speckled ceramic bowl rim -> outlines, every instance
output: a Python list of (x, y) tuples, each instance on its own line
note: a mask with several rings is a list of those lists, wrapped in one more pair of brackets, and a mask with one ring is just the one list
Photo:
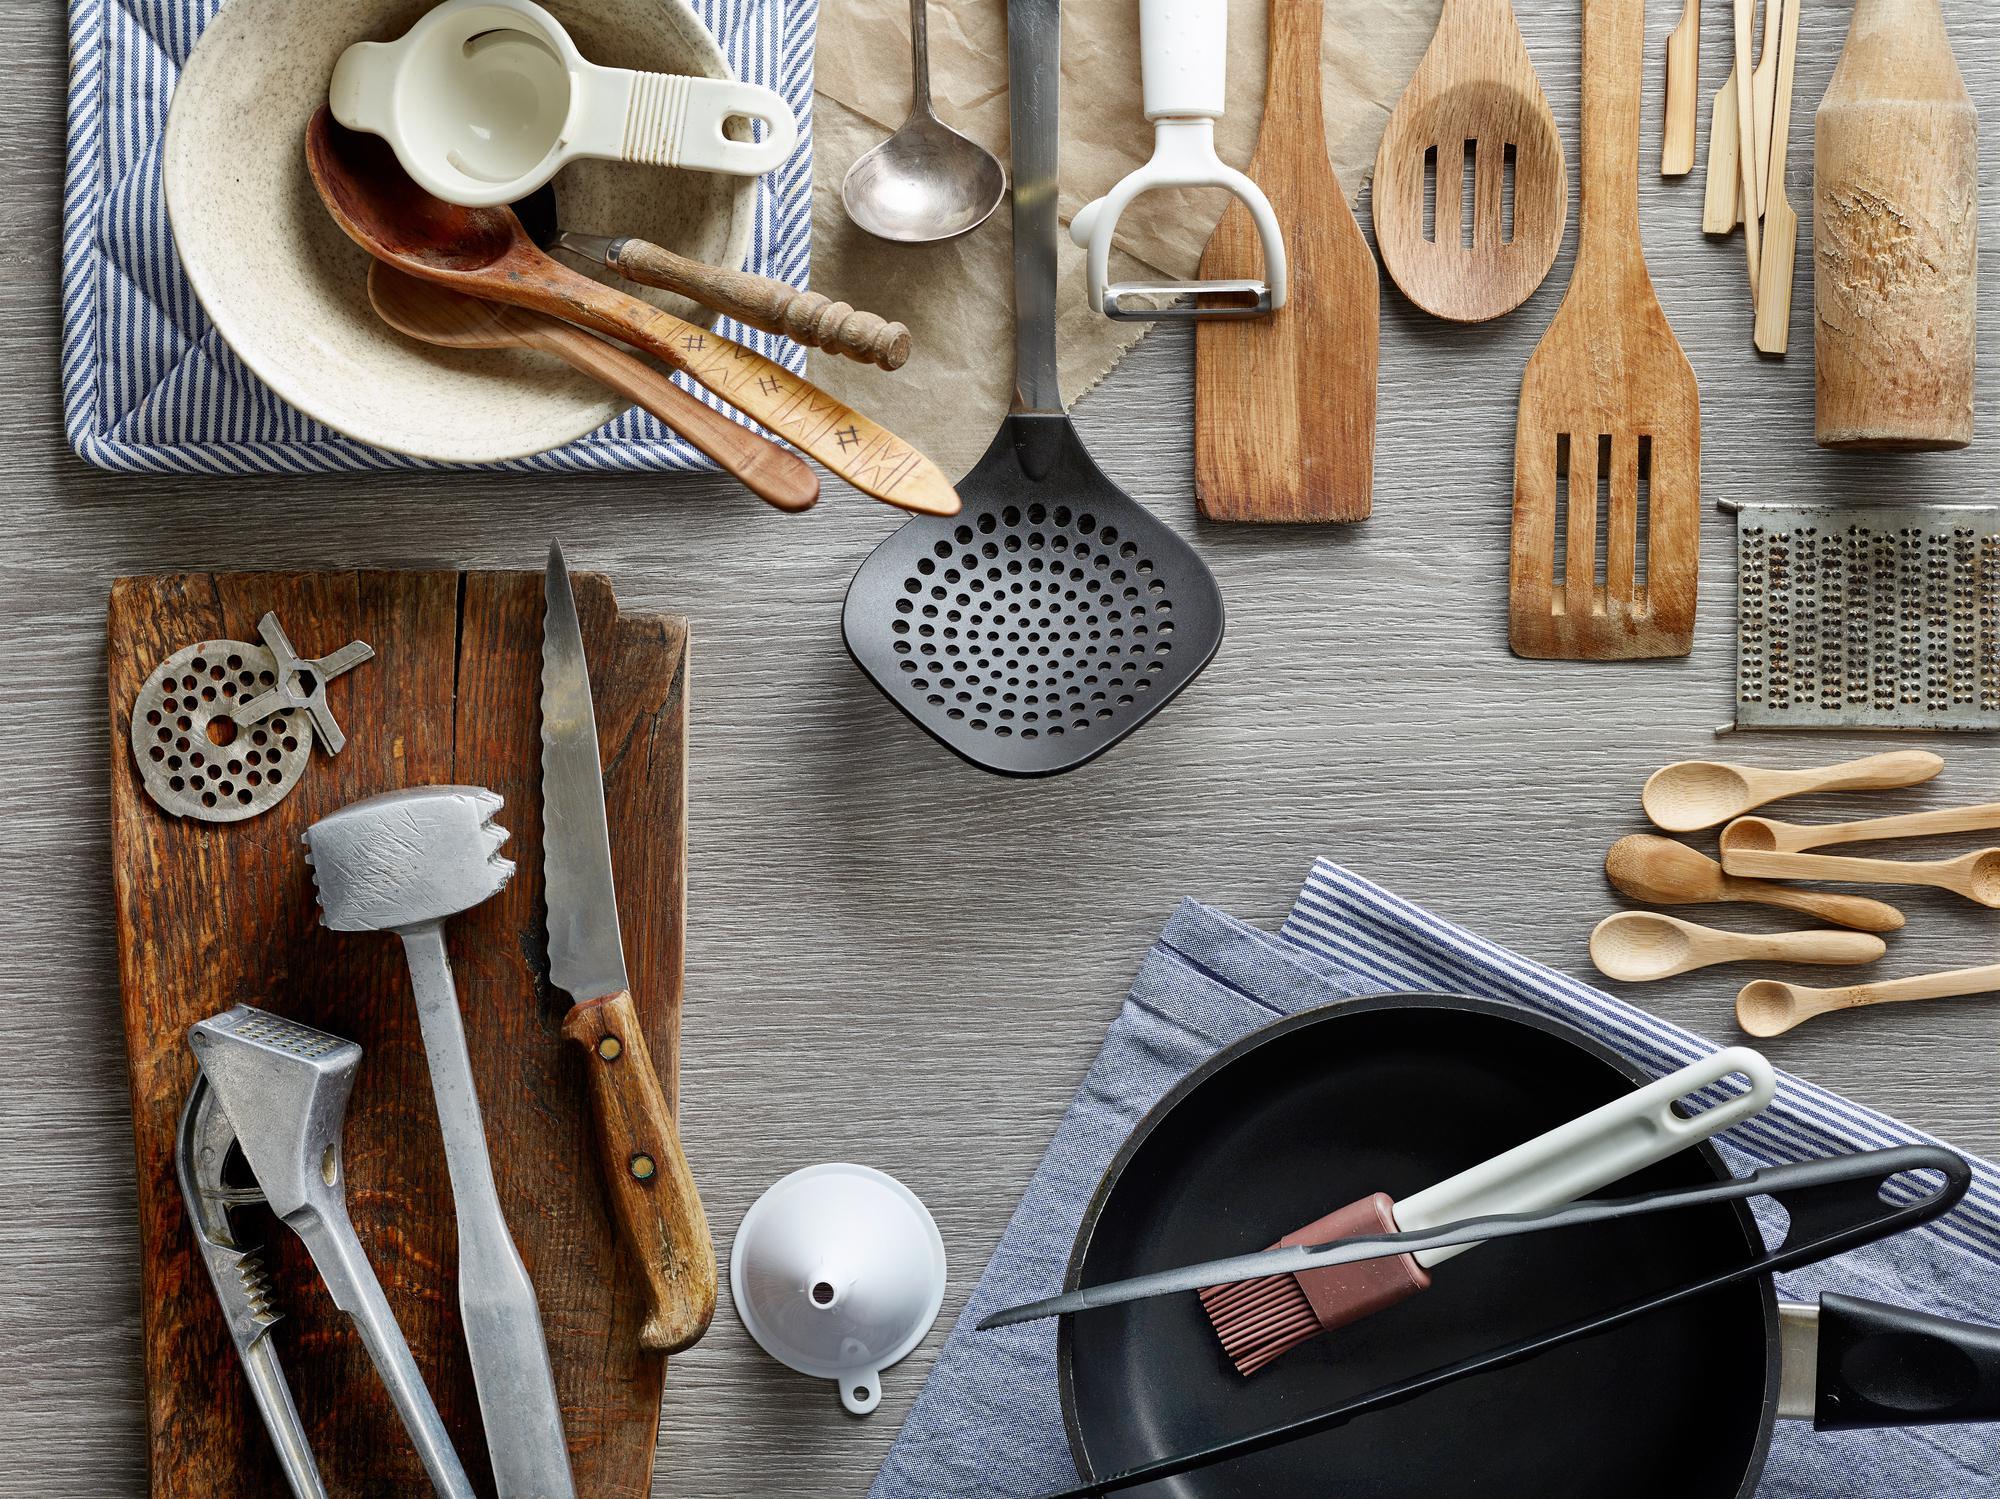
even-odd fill
[[(324, 413), (303, 383), (291, 377), (286, 366), (251, 352), (257, 341), (238, 336), (242, 327), (206, 284), (198, 258), (191, 259), (182, 248), (180, 196), (175, 172), (177, 123), (186, 118), (179, 105), (199, 91), (205, 72), (225, 65), (229, 49), (207, 45), (220, 11), (198, 39), (175, 85), (162, 138), (162, 187), (177, 260), (203, 312), (237, 358), (274, 393), (305, 416), (358, 443), (424, 461), (463, 466), (503, 463), (551, 451), (590, 435), (618, 415), (594, 416), (552, 441), (539, 438), (482, 451), (424, 451), (421, 443), (404, 440), (404, 435), (358, 430)], [(697, 63), (705, 77), (736, 78), (718, 41), (687, 0), (652, 0), (663, 10), (674, 12), (686, 21), (688, 34), (696, 39)], [(754, 194), (737, 197), (727, 232), (727, 264), (740, 265), (748, 255), (754, 230)], [(712, 311), (700, 321), (713, 324)], [(300, 141), (302, 173), (304, 143)]]

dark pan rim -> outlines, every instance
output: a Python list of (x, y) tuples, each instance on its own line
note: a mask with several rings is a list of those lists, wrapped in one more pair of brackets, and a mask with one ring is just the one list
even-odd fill
[[(1226, 1046), (1175, 1084), (1142, 1118), (1107, 1167), (1084, 1212), (1064, 1275), (1065, 1292), (1079, 1288), (1083, 1265), (1109, 1197), (1133, 1157), (1158, 1125), (1211, 1077), (1253, 1052), (1303, 1029), (1351, 1015), (1397, 1009), (1457, 1010), (1517, 1023), (1565, 1041), (1611, 1068), (1637, 1087), (1654, 1080), (1654, 1076), (1578, 1028), (1515, 1004), (1447, 993), (1413, 992), (1372, 995), (1336, 1001), (1281, 1018)], [(1736, 1499), (1751, 1499), (1764, 1468), (1774, 1424), (1779, 1373), (1777, 1296), (1770, 1276), (1759, 1280), (1764, 1321), (1765, 1389), (1756, 1432)], [(1089, 1483), (1101, 1478), (1091, 1463), (1077, 1410), (1073, 1378), (1071, 1318), (1059, 1321), (1057, 1336), (1058, 1388), (1065, 1433), (1080, 1482)], [(1746, 1201), (1729, 1205), (1743, 1232), (1746, 1257), (1762, 1255), (1764, 1242)], [(1717, 1179), (1728, 1179), (1732, 1173), (1710, 1142), (1705, 1139), (1692, 1147)]]

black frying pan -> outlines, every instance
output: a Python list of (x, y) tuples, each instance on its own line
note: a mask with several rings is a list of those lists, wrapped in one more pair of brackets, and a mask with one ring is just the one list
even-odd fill
[[(1627, 1092), (1646, 1075), (1576, 1030), (1509, 1005), (1441, 996), (1379, 996), (1283, 1020), (1227, 1049), (1181, 1083), (1149, 1114), (1111, 1165), (1084, 1218), (1066, 1284), (1071, 1286), (1263, 1247), (1330, 1209), (1380, 1189), (1401, 1198)], [(1729, 1290), (1284, 1447), (1131, 1491), (1143, 1495), (1372, 1499), (1748, 1496), (1756, 1485), (1776, 1412), (1778, 1326), (1772, 1290), (1765, 1281)], [(1759, 1256), (1764, 1248), (1746, 1208), (1739, 1203), (1647, 1222), (1484, 1246), (1438, 1268), (1433, 1288), (1409, 1302), (1295, 1350), (1247, 1381), (1230, 1369), (1195, 1298), (1171, 1297), (1066, 1318), (1058, 1335), (1062, 1405), (1074, 1458), (1086, 1479), (1321, 1408), (1401, 1377)], [(1727, 1174), (1718, 1155), (1703, 1144), (1629, 1179), (1618, 1194), (1696, 1184)]]

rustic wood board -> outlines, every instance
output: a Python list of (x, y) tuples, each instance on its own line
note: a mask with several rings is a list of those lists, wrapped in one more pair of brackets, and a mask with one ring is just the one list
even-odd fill
[[(494, 1165), (508, 1221), (540, 1295), (579, 1493), (601, 1499), (649, 1493), (665, 1363), (637, 1345), (643, 1306), (611, 1221), (589, 1141), (582, 1060), (559, 1039), (567, 997), (548, 988), (542, 910), (538, 718), (542, 573), (350, 572), (201, 574), (119, 579), (108, 612), (113, 868), (136, 1147), (151, 1483), (153, 1499), (282, 1499), (286, 1492), (194, 1246), (172, 1169), (177, 1117), (195, 1073), (185, 1027), (238, 1001), (267, 1007), (356, 1040), (364, 1047), (344, 1144), (350, 1212), (463, 1459), (484, 1494), (491, 1491), (473, 1386), (458, 1329), (454, 1233), (445, 1165), (400, 944), (388, 935), (331, 933), (321, 928), (299, 836), (310, 822), (361, 796), (421, 783), (479, 783), (502, 795), (517, 874), (500, 896), (448, 923), (450, 943)], [(328, 687), (349, 744), (337, 758), (318, 751), (296, 791), (264, 816), (229, 826), (174, 820), (145, 796), (129, 745), (129, 704), (154, 666), (185, 643), (220, 637), (254, 641), (263, 612), (274, 609), (302, 654), (319, 655), (360, 637), (379, 654)], [(637, 999), (664, 1087), (675, 1098), (683, 950), (687, 625), (678, 616), (621, 617), (604, 577), (578, 575), (575, 588), (593, 675), (626, 945)], [(283, 1321), (274, 1334), (319, 1463), (335, 1496), (418, 1495), (429, 1486), (352, 1328), (327, 1298), (297, 1238), (264, 1215)]]

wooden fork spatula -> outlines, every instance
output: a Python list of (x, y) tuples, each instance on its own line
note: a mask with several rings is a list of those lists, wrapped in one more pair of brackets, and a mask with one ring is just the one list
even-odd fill
[(1699, 569), (1700, 403), (1696, 378), (1658, 303), (1640, 245), (1638, 190), (1645, 0), (1586, 0), (1583, 9), (1582, 177), (1579, 250), (1571, 286), (1524, 375), (1518, 420), (1509, 635), (1514, 652), (1529, 658), (1611, 660), (1681, 656), (1691, 650)]

